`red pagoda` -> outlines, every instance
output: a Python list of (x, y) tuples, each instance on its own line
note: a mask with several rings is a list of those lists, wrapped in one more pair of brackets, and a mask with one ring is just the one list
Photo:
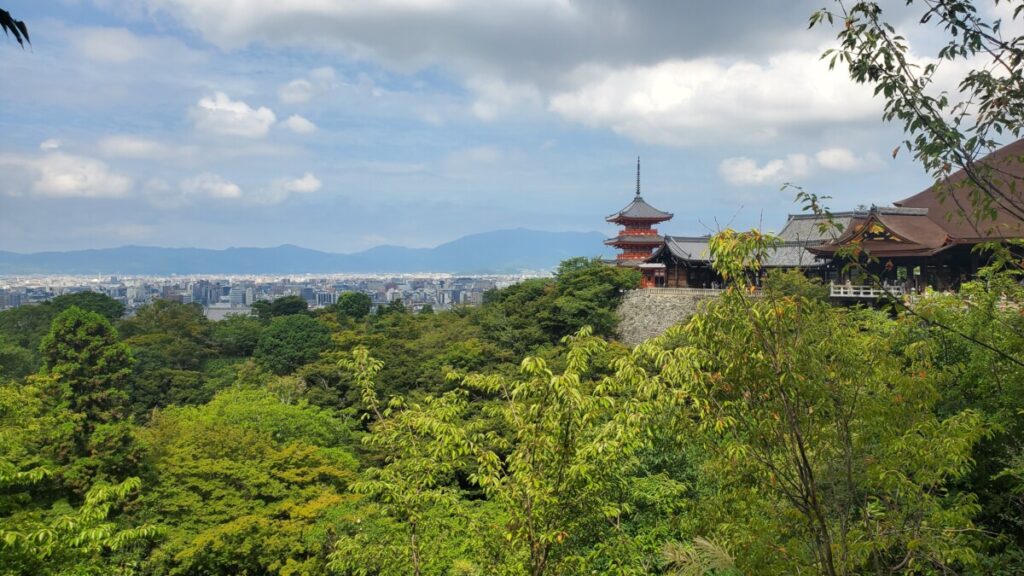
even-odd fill
[(647, 204), (640, 195), (640, 162), (638, 157), (637, 169), (636, 194), (631, 203), (618, 212), (607, 217), (605, 221), (617, 224), (623, 227), (617, 236), (606, 240), (604, 244), (616, 247), (620, 250), (615, 262), (620, 266), (638, 266), (651, 256), (653, 250), (663, 245), (663, 238), (653, 226), (658, 223), (670, 220), (674, 214), (661, 211)]

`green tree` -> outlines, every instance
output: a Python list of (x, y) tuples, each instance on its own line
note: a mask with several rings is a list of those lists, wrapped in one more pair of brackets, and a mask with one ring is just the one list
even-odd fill
[(379, 306), (377, 309), (377, 316), (400, 315), (405, 314), (407, 310), (402, 300), (400, 299), (394, 299), (386, 305)]
[(117, 565), (116, 554), (153, 539), (158, 533), (153, 526), (123, 527), (109, 517), (117, 510), (133, 499), (142, 486), (139, 478), (129, 478), (115, 485), (102, 484), (92, 487), (87, 493), (81, 506), (73, 508), (65, 502), (58, 503), (46, 519), (24, 520), (11, 528), (7, 524), (0, 526), (0, 573), (7, 575), (61, 575), (129, 573), (131, 568)]
[(112, 323), (118, 321), (124, 316), (125, 308), (124, 304), (104, 294), (93, 292), (77, 292), (56, 297), (47, 304), (59, 313), (73, 306), (89, 311), (99, 313)]
[(70, 409), (84, 417), (78, 432), (79, 447), (84, 450), (85, 440), (100, 424), (112, 423), (126, 416), (127, 400), (126, 388), (131, 377), (133, 361), (129, 348), (119, 341), (117, 330), (101, 315), (72, 306), (59, 314), (54, 320), (50, 332), (43, 340), (40, 347), (44, 373), (58, 384)]
[[(949, 490), (972, 469), (972, 449), (988, 432), (980, 414), (972, 409), (936, 415), (937, 377), (928, 350), (917, 347), (901, 349), (890, 319), (872, 311), (838, 309), (818, 300), (771, 293), (750, 299), (742, 281), (706, 311), (665, 338), (680, 338), (684, 344), (672, 351), (662, 370), (688, 399), (698, 423), (693, 433), (706, 457), (700, 464), (701, 483), (707, 488), (693, 502), (690, 530), (737, 550), (737, 565), (752, 573), (790, 573), (808, 570), (828, 576), (884, 571), (897, 574), (910, 568), (940, 571), (973, 565), (978, 532), (971, 519), (979, 511), (973, 494)], [(711, 245), (717, 266), (725, 276), (750, 250), (768, 243), (759, 234), (729, 234)]]
[(213, 323), (212, 340), (215, 346), (222, 352), (230, 356), (249, 357), (254, 353), (264, 326), (259, 320), (250, 316), (238, 315), (231, 315), (223, 320)]
[(289, 315), (274, 318), (259, 338), (253, 357), (264, 368), (278, 375), (289, 374), (303, 365), (316, 360), (319, 355), (331, 346), (330, 330), (323, 324), (306, 315)]
[(976, 574), (1013, 574), (1024, 569), (1024, 478), (1017, 472), (1024, 447), (1024, 368), (1005, 357), (1024, 357), (1024, 318), (1018, 313), (1024, 301), (1024, 290), (1013, 273), (984, 270), (980, 280), (963, 284), (958, 295), (935, 295), (917, 304), (913, 314), (900, 315), (902, 346), (923, 348), (931, 352), (937, 374), (940, 397), (936, 410), (944, 417), (969, 409), (981, 412), (994, 432), (976, 446), (972, 456), (976, 463), (969, 475), (959, 480), (959, 489), (976, 493), (981, 510), (975, 520), (991, 538), (985, 540), (985, 550), (992, 558), (976, 570)]
[(463, 382), (471, 389), (499, 397), (499, 403), (489, 412), (499, 419), (499, 432), (477, 440), (475, 448), (477, 467), (471, 477), (506, 516), (504, 539), (510, 544), (500, 561), (516, 573), (532, 575), (572, 573), (642, 573), (642, 565), (634, 564), (637, 543), (625, 529), (633, 510), (630, 487), (640, 483), (639, 456), (646, 443), (652, 415), (664, 391), (657, 381), (645, 381), (639, 371), (623, 372), (618, 379), (602, 379), (595, 370), (594, 359), (606, 352), (607, 342), (592, 336), (588, 327), (568, 338), (564, 372), (556, 375), (542, 358), (528, 357), (522, 361), (522, 379), (510, 379), (497, 375), (471, 375)]
[(550, 334), (562, 337), (576, 333), (585, 326), (590, 326), (596, 335), (612, 338), (617, 321), (615, 310), (624, 291), (637, 288), (641, 277), (637, 270), (607, 265), (598, 259), (574, 258), (562, 262), (557, 272), (552, 312), (547, 328)]
[(121, 323), (121, 331), (126, 337), (125, 341), (132, 349), (137, 361), (129, 392), (133, 411), (137, 418), (144, 420), (153, 408), (179, 403), (201, 403), (209, 400), (213, 393), (206, 386), (206, 376), (203, 372), (206, 362), (214, 356), (213, 324), (207, 320), (200, 306), (163, 300), (159, 300), (138, 310), (135, 316)]
[[(124, 311), (123, 305), (110, 297), (98, 293), (88, 292), (60, 295), (49, 301), (36, 305), (28, 305), (0, 312), (0, 340), (6, 340), (7, 344), (29, 351), (32, 355), (31, 364), (31, 372), (39, 368), (38, 352), (40, 343), (49, 330), (53, 319), (61, 312), (72, 306), (99, 313), (112, 322), (120, 318)], [(23, 356), (17, 349), (11, 352)]]
[(308, 302), (300, 296), (294, 295), (289, 295), (270, 301), (263, 300), (255, 302), (252, 307), (256, 312), (258, 317), (262, 320), (267, 321), (277, 317), (299, 314), (307, 314), (309, 310)]
[(346, 574), (363, 574), (374, 568), (384, 574), (406, 574), (443, 573), (443, 548), (451, 547), (445, 536), (456, 523), (453, 518), (458, 512), (459, 499), (453, 476), (461, 460), (470, 454), (468, 432), (460, 419), (466, 405), (464, 394), (450, 393), (438, 398), (428, 397), (421, 403), (404, 406), (399, 398), (394, 398), (386, 404), (379, 398), (375, 380), (384, 365), (370, 356), (366, 348), (360, 347), (353, 350), (351, 359), (343, 359), (340, 366), (352, 373), (359, 389), (367, 419), (371, 419), (371, 434), (363, 436), (363, 443), (383, 455), (385, 464), (365, 470), (364, 478), (352, 483), (353, 492), (367, 495), (379, 508), (379, 513), (396, 524), (397, 530), (403, 537), (395, 538), (393, 546), (403, 552), (400, 558), (388, 558), (386, 540), (376, 533), (358, 529), (340, 538), (331, 557), (331, 568)]
[(135, 472), (138, 462), (130, 423), (126, 421), (129, 411), (127, 388), (132, 375), (133, 358), (128, 347), (119, 341), (117, 332), (103, 316), (72, 306), (55, 317), (50, 333), (44, 338), (40, 348), (43, 364), (42, 372), (37, 378), (39, 385), (47, 391), (54, 406), (67, 409), (69, 416), (61, 426), (71, 428), (65, 438), (47, 447), (61, 465), (62, 480), (70, 488), (81, 494), (97, 479), (122, 479)]
[(345, 292), (338, 296), (337, 301), (333, 307), (339, 316), (356, 320), (360, 320), (366, 317), (372, 309), (372, 301), (369, 295), (359, 292)]
[(551, 343), (554, 337), (545, 330), (545, 323), (550, 316), (550, 304), (555, 289), (553, 280), (537, 278), (526, 280), (504, 289), (485, 292), (483, 307), (478, 313), (477, 319), (489, 340), (521, 357), (541, 345)]
[(0, 379), (6, 378), (15, 379), (21, 378), (29, 374), (33, 371), (35, 360), (34, 356), (31, 351), (15, 344), (8, 343), (3, 335), (0, 333)]
[(352, 509), (353, 496), (346, 495), (346, 485), (353, 479), (356, 462), (343, 446), (348, 442), (348, 425), (328, 412), (302, 403), (286, 404), (266, 389), (229, 389), (220, 392), (207, 406), (170, 407), (157, 412), (140, 436), (146, 451), (152, 488), (144, 493), (141, 515), (160, 529), (164, 537), (143, 561), (146, 573), (197, 574), (273, 574), (310, 576), (326, 573), (325, 564), (334, 525)]
[(71, 467), (61, 464), (68, 456), (58, 448), (72, 444), (67, 440), (75, 433), (70, 429), (82, 417), (69, 411), (65, 403), (53, 401), (51, 386), (39, 387), (39, 378), (23, 383), (0, 385), (0, 574), (9, 575), (92, 574), (113, 573), (118, 570), (121, 559), (118, 553), (153, 536), (153, 529), (145, 526), (133, 528), (117, 518), (123, 504), (134, 502), (139, 488), (139, 478), (129, 478), (112, 484), (100, 480), (82, 491), (84, 498), (75, 498), (68, 488), (76, 489), (75, 480), (66, 473)]

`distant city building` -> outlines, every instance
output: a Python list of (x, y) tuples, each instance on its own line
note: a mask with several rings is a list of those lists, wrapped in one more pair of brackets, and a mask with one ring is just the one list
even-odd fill
[(317, 307), (322, 307), (331, 305), (336, 302), (336, 294), (332, 292), (318, 291), (316, 295), (315, 303)]
[(238, 307), (246, 305), (246, 292), (245, 287), (239, 284), (234, 284), (230, 289), (228, 295), (228, 302), (231, 307)]

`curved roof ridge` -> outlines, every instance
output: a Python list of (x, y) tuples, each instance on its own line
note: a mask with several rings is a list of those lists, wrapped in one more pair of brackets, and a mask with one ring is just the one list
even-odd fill
[(674, 215), (670, 213), (659, 210), (647, 203), (641, 196), (637, 195), (633, 199), (628, 205), (619, 211), (607, 217), (606, 221), (613, 222), (620, 219), (631, 219), (657, 221), (665, 221), (671, 219)]

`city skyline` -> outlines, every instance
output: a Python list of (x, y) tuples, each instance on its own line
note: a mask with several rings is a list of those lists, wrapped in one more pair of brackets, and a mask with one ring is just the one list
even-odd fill
[[(834, 29), (806, 27), (814, 2), (639, 5), (622, 2), (396, 2), (365, 4), (298, 2), (211, 3), (188, 0), (129, 2), (10, 2), (4, 7), (28, 23), (34, 44), (24, 51), (8, 39), (0, 72), (19, 83), (0, 94), (0, 118), (6, 135), (0, 146), (0, 250), (27, 252), (136, 245), (215, 248), (292, 244), (332, 252), (352, 252), (383, 244), (426, 248), (472, 233), (511, 228), (614, 232), (603, 218), (630, 201), (636, 156), (643, 157), (643, 196), (676, 216), (666, 233), (703, 234), (726, 225), (742, 228), (783, 221), (796, 209), (785, 181), (828, 196), (835, 208), (887, 203), (925, 188), (930, 178), (905, 154), (890, 156), (901, 138), (900, 127), (881, 123), (881, 102), (819, 58), (834, 41)], [(911, 45), (933, 54), (938, 32), (901, 19), (899, 5), (890, 17), (911, 26)]]

